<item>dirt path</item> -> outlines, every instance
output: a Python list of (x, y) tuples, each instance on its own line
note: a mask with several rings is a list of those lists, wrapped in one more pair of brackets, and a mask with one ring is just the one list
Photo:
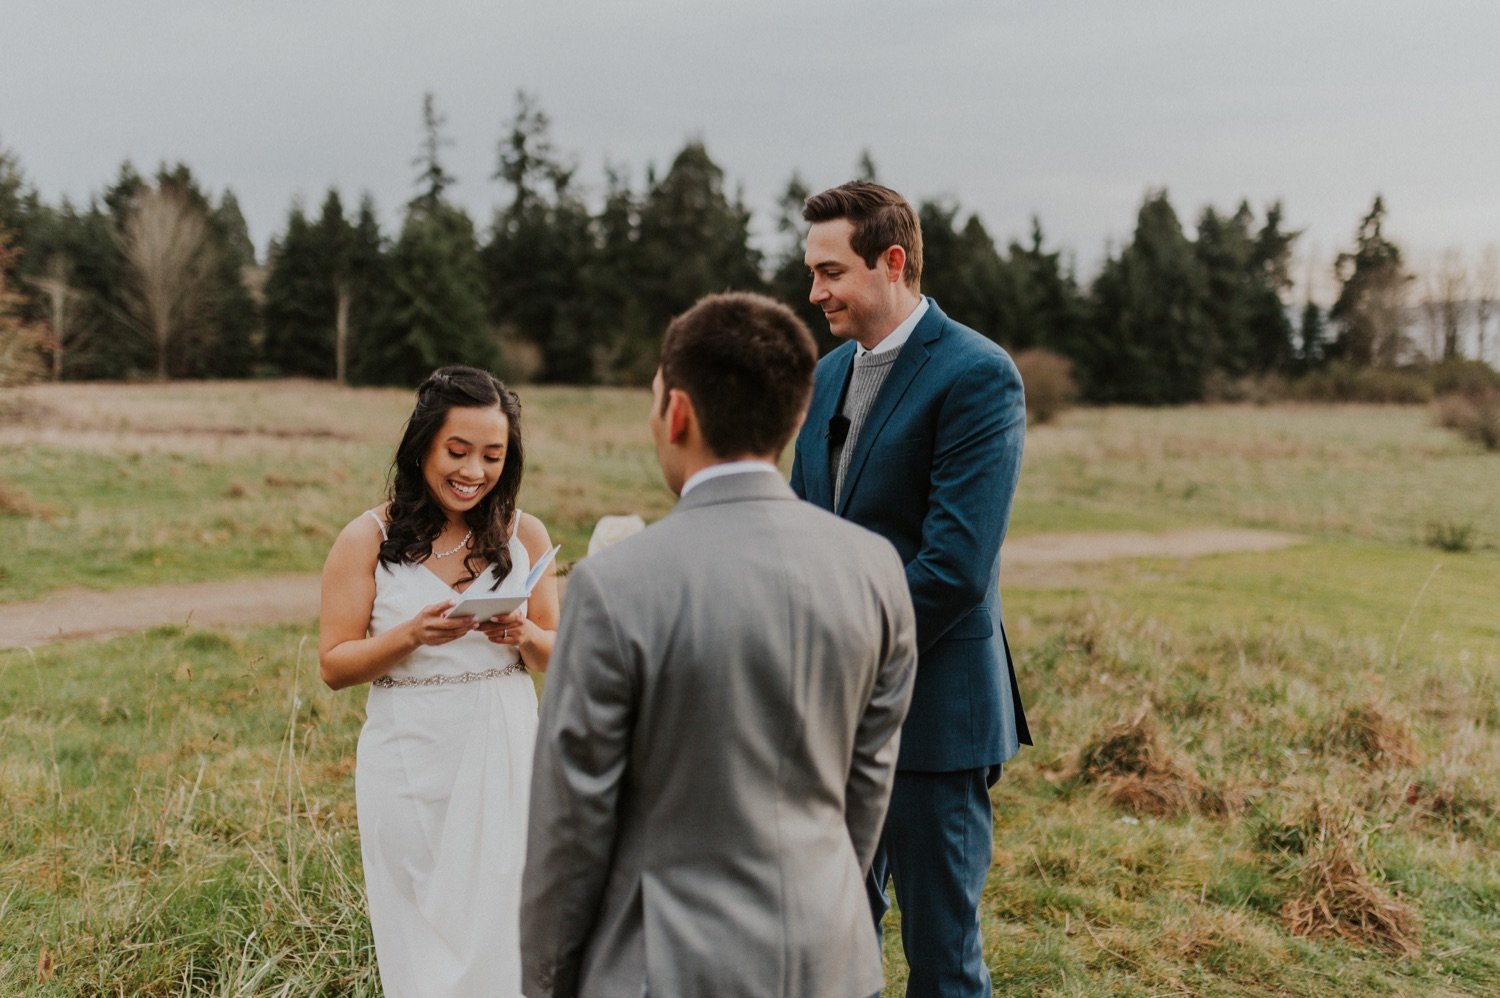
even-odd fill
[[(0, 649), (25, 647), (64, 639), (101, 638), (159, 625), (237, 626), (312, 620), (319, 611), (319, 576), (310, 573), (210, 583), (158, 586), (108, 592), (64, 591), (36, 601), (0, 605)], [(1057, 568), (1122, 558), (1190, 558), (1219, 553), (1275, 550), (1302, 542), (1294, 535), (1244, 529), (1200, 529), (1157, 533), (1119, 532), (1035, 535), (1010, 539), (1005, 545), (1004, 578), (1006, 586), (1028, 587), (1055, 584)]]

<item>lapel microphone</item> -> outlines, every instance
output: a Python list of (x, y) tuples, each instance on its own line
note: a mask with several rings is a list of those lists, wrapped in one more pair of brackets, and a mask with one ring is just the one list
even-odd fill
[(847, 439), (851, 427), (851, 423), (848, 417), (842, 414), (837, 414), (829, 419), (825, 435), (832, 447), (841, 447)]

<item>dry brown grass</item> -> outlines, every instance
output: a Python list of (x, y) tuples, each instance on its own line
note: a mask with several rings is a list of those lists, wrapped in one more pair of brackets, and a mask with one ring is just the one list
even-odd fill
[(1182, 755), (1168, 748), (1151, 717), (1152, 704), (1145, 702), (1133, 717), (1107, 726), (1081, 749), (1075, 767), (1075, 778), (1097, 786), (1105, 799), (1115, 806), (1141, 816), (1170, 817), (1199, 809), (1212, 797), (1204, 783)]
[(1388, 707), (1372, 700), (1349, 706), (1327, 732), (1324, 742), (1325, 749), (1344, 755), (1368, 769), (1384, 769), (1412, 766), (1420, 760), (1408, 721)]
[(1478, 444), (1488, 451), (1500, 451), (1500, 390), (1488, 386), (1466, 393), (1449, 395), (1439, 398), (1434, 404), (1434, 418), (1438, 425), (1456, 431), (1465, 438)]
[(55, 515), (55, 511), (48, 507), (35, 501), (23, 490), (0, 481), (0, 516), (12, 516), (30, 519), (45, 519)]
[(168, 385), (69, 383), (32, 385), (13, 393), (25, 419), (0, 422), (0, 442), (50, 446), (103, 453), (164, 453), (236, 458), (328, 453), (329, 445), (395, 441), (409, 406), (409, 391), (341, 388), (308, 381), (276, 381), (179, 382)]
[(1417, 912), (1411, 905), (1387, 892), (1369, 871), (1361, 857), (1364, 846), (1355, 811), (1340, 816), (1334, 806), (1320, 801), (1314, 803), (1307, 822), (1315, 830), (1304, 854), (1289, 867), (1288, 874), (1294, 884), (1292, 897), (1280, 908), (1280, 920), (1291, 934), (1308, 938), (1336, 938), (1359, 946), (1370, 946), (1396, 955), (1415, 956), (1420, 952), (1420, 926)]

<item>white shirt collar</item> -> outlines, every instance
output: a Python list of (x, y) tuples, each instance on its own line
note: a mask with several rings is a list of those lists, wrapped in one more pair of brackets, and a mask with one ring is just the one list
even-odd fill
[(761, 459), (731, 461), (712, 465), (701, 469), (690, 477), (683, 485), (679, 496), (686, 497), (691, 490), (701, 484), (712, 479), (750, 472), (768, 472), (780, 475), (780, 470), (774, 465)]
[(857, 356), (864, 356), (870, 354), (879, 354), (900, 349), (909, 338), (915, 327), (928, 310), (929, 302), (925, 296), (921, 296), (917, 304), (905, 320), (871, 350), (866, 350), (861, 346), (857, 347)]

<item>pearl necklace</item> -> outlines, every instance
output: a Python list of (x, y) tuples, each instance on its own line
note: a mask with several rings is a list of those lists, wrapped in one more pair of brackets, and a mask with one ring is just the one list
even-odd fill
[(445, 558), (453, 555), (466, 548), (472, 537), (472, 530), (469, 530), (458, 544), (450, 550), (443, 552), (432, 552), (432, 558)]

